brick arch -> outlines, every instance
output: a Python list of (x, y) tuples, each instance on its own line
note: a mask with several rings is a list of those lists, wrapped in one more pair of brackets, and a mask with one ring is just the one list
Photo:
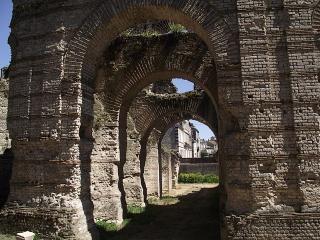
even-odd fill
[(158, 144), (160, 144), (167, 130), (171, 128), (174, 125), (184, 120), (196, 120), (206, 125), (215, 133), (215, 128), (214, 123), (213, 123), (205, 117), (202, 113), (178, 110), (175, 112), (170, 112), (165, 115), (159, 120), (155, 120), (150, 123), (141, 139), (141, 144), (147, 144), (148, 138), (149, 140), (150, 134), (154, 131), (158, 131), (159, 135)]
[(137, 1), (125, 0), (110, 1), (105, 1), (92, 12), (75, 34), (69, 45), (65, 61), (65, 78), (73, 77), (78, 78), (81, 71), (84, 78), (88, 77), (91, 78), (94, 76), (95, 67), (94, 65), (96, 60), (106, 48), (118, 35), (129, 27), (139, 23), (143, 23), (150, 19), (159, 20), (163, 19), (172, 21), (183, 24), (195, 32), (206, 42), (218, 65), (233, 64), (239, 62), (239, 57), (237, 51), (231, 54), (229, 49), (237, 49), (237, 44), (232, 31), (228, 23), (214, 7), (203, 0), (174, 1), (162, 0), (141, 0)]
[[(86, 100), (82, 98), (80, 91), (87, 88), (82, 83), (94, 81), (96, 72), (96, 65), (105, 49), (122, 31), (135, 24), (144, 22), (148, 19), (164, 19), (183, 24), (196, 33), (207, 45), (215, 59), (215, 64), (223, 71), (228, 67), (239, 63), (239, 55), (237, 39), (237, 33), (233, 32), (228, 24), (228, 20), (224, 19), (215, 9), (204, 0), (173, 1), (165, 0), (130, 1), (130, 0), (113, 1), (105, 1), (95, 10), (87, 18), (69, 43), (68, 48), (64, 60), (64, 72), (62, 82), (63, 88), (68, 90), (62, 95), (61, 101), (62, 105), (61, 113), (69, 115), (71, 105), (76, 111), (71, 117), (75, 118), (81, 114), (82, 106)], [(74, 128), (80, 127), (75, 124)]]
[[(147, 188), (143, 186), (144, 181), (143, 176), (140, 174), (143, 173), (143, 167), (145, 161), (142, 156), (146, 154), (146, 141), (140, 138), (145, 135), (147, 131), (151, 131), (154, 127), (154, 124), (163, 121), (165, 122), (169, 120), (168, 115), (173, 116), (178, 116), (182, 115), (184, 119), (193, 115), (199, 115), (215, 123), (217, 123), (216, 113), (215, 108), (211, 102), (210, 98), (202, 91), (194, 91), (194, 92), (182, 94), (172, 94), (166, 95), (150, 93), (146, 93), (146, 95), (139, 95), (133, 102), (130, 108), (129, 113), (130, 118), (127, 117), (127, 111), (122, 111), (120, 122), (119, 130), (120, 163), (123, 164), (123, 169), (121, 166), (120, 171), (123, 171), (123, 184), (127, 202), (131, 204), (141, 204), (146, 196), (145, 191), (139, 191)], [(138, 189), (138, 191), (134, 191), (131, 189)], [(217, 124), (214, 125), (217, 129)]]
[[(138, 108), (133, 111), (130, 110), (133, 114), (136, 113), (133, 117), (135, 121), (137, 130), (141, 135), (142, 137), (149, 131), (156, 127), (160, 123), (166, 123), (171, 119), (167, 116), (178, 116), (179, 119), (188, 117), (189, 119), (193, 117), (199, 116), (198, 118), (202, 119), (206, 119), (210, 126), (215, 132), (218, 131), (217, 118), (215, 115), (215, 107), (211, 102), (209, 97), (203, 92), (193, 92), (195, 93), (179, 94), (174, 94), (170, 96), (162, 97), (164, 96), (157, 96), (157, 94), (152, 95), (146, 98), (138, 99), (133, 103), (133, 106), (138, 106)], [(179, 115), (181, 112), (181, 116)]]
[[(160, 119), (152, 122), (146, 132), (141, 141), (140, 159), (141, 175), (140, 174), (144, 195), (144, 199), (147, 201), (149, 195), (153, 195), (156, 194), (161, 196), (164, 189), (163, 184), (154, 182), (154, 175), (158, 173), (153, 171), (158, 164), (159, 168), (159, 177), (163, 175), (161, 165), (162, 167), (162, 160), (162, 155), (159, 151), (161, 148), (161, 143), (164, 136), (168, 129), (173, 126), (177, 123), (185, 120), (194, 119), (207, 125), (213, 130), (213, 128), (208, 119), (200, 113), (187, 111), (178, 111), (176, 112), (168, 113)], [(154, 151), (158, 151), (158, 157), (154, 157)], [(166, 187), (170, 188), (169, 186)]]
[[(146, 54), (140, 61), (131, 60), (133, 65), (123, 69), (121, 73), (116, 73), (116, 77), (112, 80), (98, 79), (98, 86), (96, 90), (98, 92), (102, 89), (111, 89), (108, 85), (112, 84), (112, 91), (107, 91), (105, 102), (106, 107), (110, 114), (113, 121), (117, 121), (119, 117), (119, 110), (123, 104), (127, 109), (130, 104), (140, 91), (153, 82), (163, 79), (182, 78), (191, 81), (200, 86), (207, 92), (216, 106), (218, 101), (217, 92), (217, 74), (214, 62), (208, 51), (207, 46), (194, 34), (188, 34), (178, 37), (184, 41), (178, 43), (177, 47), (159, 56), (155, 56)], [(164, 46), (154, 44), (157, 52), (163, 52)], [(167, 36), (158, 37), (157, 41), (163, 44), (163, 39), (169, 38)], [(121, 45), (121, 47), (126, 48), (126, 45)], [(195, 45), (190, 47), (191, 43)], [(186, 42), (185, 46), (181, 46)], [(115, 64), (115, 68), (119, 67)]]
[(156, 129), (161, 132), (160, 138), (160, 142), (161, 141), (165, 134), (168, 129), (169, 129), (176, 124), (184, 120), (195, 120), (204, 124), (210, 128), (212, 132), (216, 133), (216, 129), (213, 123), (207, 119), (203, 116), (198, 113), (194, 113), (190, 114), (189, 112), (180, 112), (182, 113), (178, 114), (166, 116), (166, 120), (164, 119), (158, 123), (157, 122), (154, 126), (154, 129)]

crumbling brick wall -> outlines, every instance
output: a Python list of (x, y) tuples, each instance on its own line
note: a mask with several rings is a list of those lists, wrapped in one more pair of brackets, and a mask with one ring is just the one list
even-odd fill
[[(8, 126), (15, 158), (11, 184), (12, 189), (7, 206), (0, 214), (0, 229), (17, 231), (27, 229), (41, 232), (48, 238), (55, 236), (72, 239), (92, 239), (95, 233), (93, 202), (91, 195), (91, 151), (96, 146), (88, 146), (94, 142), (82, 137), (82, 130), (92, 126), (94, 94), (105, 88), (115, 92), (116, 100), (106, 107), (117, 105), (116, 111), (111, 111), (108, 135), (113, 142), (119, 138), (119, 110), (124, 98), (121, 92), (134, 95), (147, 84), (143, 79), (150, 78), (150, 83), (165, 75), (165, 79), (170, 78), (169, 71), (173, 71), (181, 77), (192, 78), (207, 90), (219, 113), (219, 158), (221, 162), (221, 207), (224, 218), (222, 226), (223, 239), (289, 238), (296, 239), (319, 239), (319, 233), (319, 96), (319, 63), (317, 1), (248, 0), (234, 1), (177, 0), (139, 1), (120, 0), (116, 1), (47, 1), (32, 0), (28, 1), (15, 1), (11, 35), (9, 40), (12, 50), (8, 112)], [(106, 81), (103, 69), (105, 52), (120, 33), (131, 27), (150, 19), (163, 19), (183, 24), (204, 42), (203, 60), (213, 66), (210, 78), (197, 68), (186, 67), (195, 55), (193, 51), (180, 55), (175, 55), (171, 61), (152, 61), (160, 58), (146, 58), (144, 62), (137, 61), (137, 72), (128, 71), (127, 85), (120, 85), (131, 91), (118, 92), (115, 81)], [(109, 182), (113, 196), (120, 196), (121, 176), (120, 149), (118, 145), (108, 153)], [(116, 209), (115, 219), (121, 220), (121, 198), (117, 197), (110, 201)], [(50, 224), (46, 228), (42, 224), (44, 217)], [(101, 160), (96, 166), (106, 166)], [(194, 45), (183, 44), (194, 50)], [(165, 59), (170, 60), (170, 53)]]

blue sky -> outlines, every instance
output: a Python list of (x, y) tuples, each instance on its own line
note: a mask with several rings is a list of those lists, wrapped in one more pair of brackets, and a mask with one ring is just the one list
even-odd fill
[(8, 39), (10, 31), (9, 27), (11, 19), (12, 9), (12, 1), (10, 0), (0, 0), (0, 68), (4, 67), (9, 65), (11, 57), (11, 53), (10, 48), (8, 44)]
[[(183, 93), (187, 92), (195, 90), (194, 89), (194, 85), (192, 82), (182, 79), (177, 79), (177, 78), (172, 80), (173, 84), (177, 87), (178, 91), (178, 93)], [(214, 135), (210, 128), (206, 125), (194, 120), (191, 121), (199, 131), (200, 138), (206, 139), (206, 140), (211, 138)]]
[[(9, 25), (11, 20), (12, 10), (12, 0), (0, 0), (0, 68), (4, 67), (9, 65), (11, 57), (11, 52), (10, 48), (8, 44), (8, 39), (10, 31)], [(194, 87), (193, 83), (182, 79), (174, 79), (173, 82), (177, 87), (180, 94), (185, 92), (192, 91)], [(201, 138), (208, 139), (213, 135), (212, 131), (205, 125), (201, 123), (196, 121), (192, 121), (199, 131)]]
[(192, 82), (182, 79), (176, 78), (172, 80), (173, 84), (177, 87), (178, 93), (183, 93), (191, 91), (195, 90), (194, 89), (194, 84)]
[(211, 130), (207, 125), (203, 124), (200, 122), (193, 120), (191, 120), (191, 123), (195, 124), (194, 125), (199, 131), (200, 138), (207, 140), (211, 138), (211, 137), (215, 135), (214, 134)]

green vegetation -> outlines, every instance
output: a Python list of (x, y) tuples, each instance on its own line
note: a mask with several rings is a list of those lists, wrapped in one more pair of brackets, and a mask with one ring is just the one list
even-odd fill
[(130, 218), (133, 217), (135, 215), (141, 214), (145, 212), (145, 208), (140, 206), (132, 205), (128, 205), (127, 207), (129, 219), (124, 219), (124, 220), (121, 225), (114, 222), (111, 222), (102, 220), (98, 220), (96, 223), (96, 225), (99, 231), (101, 232), (110, 233), (117, 232), (121, 230), (125, 227), (130, 223), (132, 219)]
[(131, 219), (123, 219), (125, 220), (121, 223), (123, 224), (119, 224), (112, 222), (110, 222), (102, 220), (98, 220), (96, 223), (98, 230), (108, 232), (115, 232), (119, 231), (125, 227), (126, 225), (130, 223)]
[(128, 214), (140, 214), (144, 212), (145, 212), (145, 207), (138, 206), (134, 205), (128, 205), (127, 208)]
[(171, 31), (171, 32), (178, 33), (182, 33), (187, 32), (187, 30), (184, 26), (180, 24), (171, 23), (170, 22), (169, 27)]
[(127, 37), (134, 36), (141, 36), (145, 37), (149, 38), (147, 37), (152, 37), (161, 35), (158, 31), (151, 29), (146, 29), (145, 31), (138, 33), (134, 33), (133, 29), (129, 29), (125, 31), (120, 35)]
[(6, 234), (0, 234), (0, 239), (3, 240), (15, 240), (16, 239), (15, 236)]
[[(15, 240), (16, 238), (15, 236), (7, 234), (0, 234), (0, 240)], [(41, 240), (40, 236), (39, 236), (37, 233), (33, 239), (34, 240)]]
[(41, 240), (41, 239), (39, 234), (35, 234), (34, 238), (32, 239), (35, 240)]
[(219, 177), (215, 175), (211, 174), (192, 173), (183, 173), (179, 174), (178, 182), (180, 183), (219, 183)]

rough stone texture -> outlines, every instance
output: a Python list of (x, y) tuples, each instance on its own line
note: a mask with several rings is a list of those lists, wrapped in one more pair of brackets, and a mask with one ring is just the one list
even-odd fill
[(146, 146), (146, 152), (145, 159), (141, 158), (142, 162), (144, 159), (145, 165), (143, 171), (144, 180), (146, 186), (147, 196), (157, 196), (159, 197), (161, 195), (160, 174), (159, 150), (159, 146), (160, 132), (154, 129), (151, 133), (148, 139)]
[(171, 152), (168, 152), (162, 149), (161, 150), (161, 170), (162, 176), (161, 180), (162, 182), (162, 186), (161, 191), (162, 189), (162, 194), (170, 194), (170, 193), (172, 189), (172, 179), (173, 181), (172, 172), (172, 167)]
[(180, 156), (178, 154), (174, 153), (172, 153), (171, 158), (172, 168), (171, 166), (172, 170), (172, 188), (174, 189), (176, 188), (178, 184), (178, 180), (180, 169)]
[(8, 97), (8, 79), (4, 79), (0, 78), (0, 154), (0, 194), (0, 210), (7, 200), (10, 189), (9, 182), (11, 177), (12, 167), (12, 153), (9, 148), (11, 147), (10, 144), (9, 134), (7, 128), (7, 119)]
[(7, 120), (8, 100), (8, 94), (9, 88), (8, 83), (8, 79), (0, 79), (0, 152), (3, 153), (5, 149), (10, 148), (10, 144), (9, 133), (7, 129)]
[(126, 196), (126, 201), (128, 205), (144, 206), (144, 198), (141, 180), (141, 173), (140, 160), (139, 156), (141, 151), (139, 134), (135, 128), (134, 123), (130, 116), (128, 116), (128, 126), (127, 133), (128, 133), (126, 145), (126, 158), (123, 171), (124, 171), (124, 176), (123, 183)]
[[(316, 0), (290, 0), (286, 1), (244, 0), (191, 0), (187, 1), (149, 0), (128, 0), (106, 1), (94, 0), (62, 1), (18, 0), (14, 2), (12, 32), (9, 40), (12, 48), (12, 63), (10, 67), (8, 118), (8, 127), (14, 155), (10, 196), (6, 207), (0, 212), (0, 231), (29, 230), (43, 233), (47, 239), (57, 236), (67, 239), (90, 239), (95, 237), (94, 214), (121, 221), (121, 211), (120, 193), (123, 201), (123, 169), (127, 151), (119, 140), (127, 138), (126, 127), (127, 111), (138, 92), (152, 82), (177, 77), (182, 77), (193, 81), (205, 90), (215, 111), (203, 119), (209, 124), (213, 123), (213, 116), (218, 116), (218, 129), (221, 187), (222, 239), (319, 239), (320, 215), (319, 167), (320, 143), (319, 105), (320, 99), (319, 64), (319, 6)], [(187, 37), (165, 34), (153, 42), (148, 37), (137, 51), (147, 53), (133, 56), (135, 64), (121, 69), (113, 68), (114, 72), (120, 70), (118, 77), (107, 69), (117, 64), (110, 64), (110, 49), (120, 48), (132, 39), (114, 41), (120, 33), (133, 26), (150, 20), (164, 20), (181, 23), (193, 32)], [(158, 122), (150, 121), (147, 136), (155, 128), (167, 129), (165, 125), (187, 116), (179, 113), (162, 117)], [(100, 99), (105, 110), (100, 132), (92, 128), (97, 112), (94, 108), (94, 94)], [(102, 203), (110, 196), (108, 203), (114, 207), (115, 211), (102, 212), (97, 209), (105, 209)], [(146, 135), (141, 135), (141, 143), (147, 144)]]

